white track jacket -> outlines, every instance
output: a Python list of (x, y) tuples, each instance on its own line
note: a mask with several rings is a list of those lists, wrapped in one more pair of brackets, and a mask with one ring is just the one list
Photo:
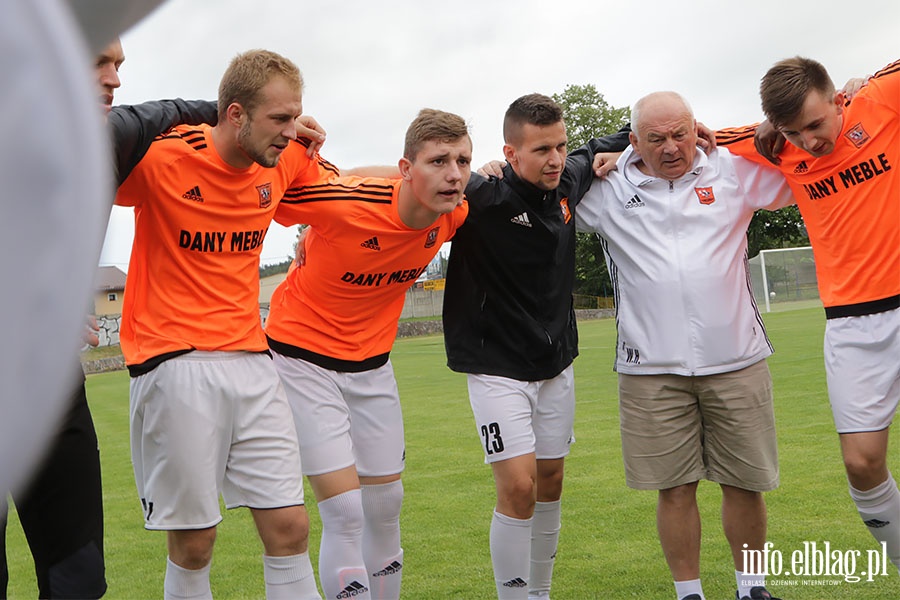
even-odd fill
[(792, 194), (782, 175), (773, 168), (758, 165), (717, 148), (708, 156), (698, 149), (692, 170), (675, 182), (644, 175), (636, 166), (639, 158), (630, 146), (617, 161), (617, 168), (604, 179), (596, 179), (575, 212), (578, 230), (599, 233), (615, 294), (617, 329), (616, 372), (628, 374), (669, 374), (699, 376), (735, 371), (759, 361), (773, 352), (752, 293), (747, 258), (747, 229), (754, 211), (763, 208), (772, 210), (793, 204)]

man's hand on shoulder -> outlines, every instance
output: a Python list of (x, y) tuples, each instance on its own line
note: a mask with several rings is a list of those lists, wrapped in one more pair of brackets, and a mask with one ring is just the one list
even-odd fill
[(617, 166), (616, 165), (618, 159), (622, 153), (620, 152), (600, 152), (595, 154), (592, 165), (593, 171), (596, 177), (603, 178), (611, 171), (616, 170)]
[(492, 160), (477, 170), (477, 173), (485, 177), (495, 177), (499, 179), (503, 178), (502, 169), (508, 164), (504, 161)]
[(852, 78), (848, 80), (840, 91), (846, 101), (850, 101), (868, 82), (871, 76), (860, 78)]
[(297, 236), (294, 263), (297, 266), (304, 266), (306, 262), (305, 240), (308, 234), (310, 227), (303, 227), (299, 232)]
[(781, 152), (784, 146), (785, 138), (769, 121), (765, 120), (757, 126), (754, 138), (754, 144), (758, 153), (774, 165), (779, 165), (781, 161), (778, 156)]
[(310, 140), (306, 153), (309, 158), (313, 158), (319, 151), (325, 142), (326, 136), (326, 132), (316, 120), (312, 116), (306, 115), (302, 115), (295, 119), (296, 133), (298, 138), (304, 138)]
[(715, 132), (700, 122), (696, 120), (696, 131), (698, 138), (698, 144), (708, 156), (715, 149), (716, 141)]

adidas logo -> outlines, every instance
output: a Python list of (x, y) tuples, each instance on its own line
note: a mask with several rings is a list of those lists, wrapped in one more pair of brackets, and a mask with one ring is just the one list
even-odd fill
[(393, 561), (393, 562), (383, 569), (373, 574), (374, 577), (381, 577), (391, 575), (400, 572), (402, 569), (402, 564), (397, 561)]
[(525, 587), (529, 584), (519, 577), (518, 577), (501, 584), (505, 587), (516, 588), (520, 588)]
[(533, 227), (528, 217), (527, 212), (524, 212), (514, 217), (510, 221), (513, 223), (524, 226), (529, 227)]
[(183, 194), (182, 197), (196, 202), (205, 202), (200, 191), (199, 186), (195, 186)]
[(625, 203), (624, 208), (627, 210), (645, 206), (644, 202), (636, 195), (635, 195)]
[(361, 247), (367, 248), (373, 250), (379, 251), (381, 250), (380, 246), (378, 242), (377, 236), (373, 236), (373, 237), (361, 243)]
[(890, 521), (884, 521), (877, 519), (865, 520), (864, 523), (868, 528), (881, 528), (886, 526), (890, 524)]
[(357, 581), (354, 581), (344, 588), (341, 592), (336, 595), (337, 600), (338, 599), (350, 598), (369, 591), (368, 588)]
[(795, 168), (793, 171), (794, 173), (799, 174), (808, 172), (808, 166), (806, 162), (807, 161), (801, 161)]

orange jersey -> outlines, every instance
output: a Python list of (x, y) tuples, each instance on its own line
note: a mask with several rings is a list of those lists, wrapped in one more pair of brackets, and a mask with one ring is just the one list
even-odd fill
[[(787, 142), (782, 153), (780, 169), (790, 184), (808, 232), (814, 251), (820, 295), (825, 308), (844, 307), (896, 297), (900, 292), (900, 60), (878, 72), (844, 108), (842, 131), (831, 154), (816, 158)], [(724, 130), (717, 135), (718, 144), (734, 153), (763, 164), (770, 164), (756, 152), (753, 143), (755, 126)]]
[(259, 316), (259, 258), (266, 232), (282, 196), (289, 187), (337, 177), (337, 169), (322, 159), (309, 159), (301, 142), (290, 142), (274, 169), (255, 164), (244, 170), (226, 164), (214, 147), (209, 126), (180, 126), (155, 139), (148, 152), (117, 191), (116, 204), (135, 208), (135, 235), (125, 289), (120, 337), (123, 353), (128, 365), (140, 365), (155, 357), (185, 350), (262, 351), (268, 349)]
[[(306, 223), (312, 226), (305, 240), (306, 264), (292, 270), (273, 294), (266, 326), (273, 348), (283, 353), (281, 345), (287, 345), (345, 363), (357, 363), (388, 354), (394, 341), (407, 290), (425, 269), (444, 243), (449, 240), (468, 214), (466, 202), (424, 229), (412, 229), (403, 224), (398, 213), (398, 195), (402, 181), (377, 178), (343, 177), (326, 183), (289, 190), (276, 213), (276, 221), (283, 224)], [(352, 364), (340, 366), (333, 360), (326, 367), (335, 370), (355, 370)]]

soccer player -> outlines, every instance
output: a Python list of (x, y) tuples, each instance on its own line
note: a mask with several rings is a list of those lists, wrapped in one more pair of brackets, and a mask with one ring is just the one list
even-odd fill
[(658, 490), (657, 522), (660, 542), (680, 600), (703, 600), (700, 578), (700, 519), (696, 495), (700, 478), (718, 483), (722, 491), (722, 522), (735, 567), (738, 600), (771, 598), (762, 578), (743, 574), (743, 550), (762, 550), (766, 541), (767, 517), (763, 493), (779, 485), (771, 376), (765, 360), (773, 352), (749, 286), (746, 230), (756, 209), (776, 209), (794, 202), (789, 187), (778, 172), (719, 150), (698, 151), (695, 119), (687, 102), (675, 92), (658, 92), (641, 98), (632, 109), (631, 147), (619, 158), (616, 170), (595, 181), (576, 211), (578, 229), (599, 233), (616, 295), (617, 343), (615, 369), (618, 373), (621, 434), (627, 484), (631, 488)]
[[(900, 60), (877, 72), (848, 104), (820, 62), (796, 56), (776, 63), (763, 77), (760, 92), (766, 122), (759, 130), (771, 125), (788, 140), (775, 162), (791, 186), (813, 246), (820, 296), (825, 308), (825, 364), (830, 402), (843, 456), (851, 496), (865, 525), (878, 542), (885, 543), (890, 560), (900, 569), (900, 492), (887, 464), (889, 429), (900, 399), (900, 199)], [(754, 127), (720, 131), (719, 143), (730, 151), (758, 162), (766, 162), (754, 149)]]
[(403, 157), (399, 162), (400, 179), (350, 177), (289, 189), (275, 216), (282, 224), (305, 223), (312, 225), (305, 236), (304, 265), (292, 269), (272, 297), (266, 330), (277, 368), (291, 404), (299, 438), (303, 468), (315, 494), (323, 527), (319, 557), (319, 576), (325, 597), (399, 599), (403, 564), (399, 520), (403, 495), (401, 476), (405, 459), (402, 413), (390, 356), (407, 290), (463, 222), (469, 209), (462, 196), (469, 177), (472, 147), (465, 121), (457, 115), (425, 108), (408, 127)]
[(308, 520), (304, 506), (300, 458), (290, 409), (271, 360), (258, 313), (258, 267), (263, 238), (281, 198), (288, 187), (321, 181), (337, 175), (337, 169), (319, 157), (310, 158), (295, 134), (295, 120), (302, 113), (302, 81), (298, 68), (282, 55), (255, 49), (235, 57), (220, 82), (217, 125), (196, 127), (180, 126), (156, 140), (119, 189), (116, 204), (135, 207), (135, 236), (126, 288), (120, 339), (131, 379), (131, 439), (135, 478), (148, 530), (166, 530), (169, 554), (164, 585), (165, 598), (210, 597), (209, 570), (217, 524), (221, 519), (218, 500), (220, 491), (228, 507), (249, 506), (264, 547), (264, 570), (267, 598), (318, 598), (307, 549)]
[[(83, 373), (79, 373), (66, 413), (44, 461), (21, 493), (14, 493), (18, 515), (34, 559), (40, 598), (101, 597), (106, 589), (103, 547), (103, 516), (100, 465), (97, 438), (85, 393)], [(155, 136), (180, 122), (196, 123), (215, 118), (214, 106), (209, 103), (171, 100), (112, 108), (115, 90), (120, 86), (118, 71), (125, 59), (120, 42), (115, 40), (96, 56), (95, 71), (102, 111), (108, 115), (108, 130), (112, 138), (115, 167), (144, 153)], [(4, 567), (0, 572), (0, 596), (5, 597), (7, 586), (5, 539), (6, 516), (4, 511), (0, 528), (0, 553)], [(90, 318), (85, 330), (85, 343), (97, 346), (96, 321)]]
[(546, 95), (530, 94), (514, 100), (504, 116), (504, 154), (508, 163), (501, 179), (474, 174), (465, 190), (471, 213), (452, 241), (444, 301), (443, 320), (448, 366), (455, 371), (467, 373), (469, 398), (487, 462), (491, 465), (498, 497), (490, 528), (490, 547), (498, 598), (548, 597), (559, 535), (564, 462), (573, 438), (574, 406), (573, 361), (577, 354), (577, 333), (572, 297), (575, 273), (575, 224), (572, 213), (593, 179), (592, 164), (594, 152), (624, 149), (627, 145), (627, 130), (604, 138), (567, 155), (567, 136), (560, 106)]

